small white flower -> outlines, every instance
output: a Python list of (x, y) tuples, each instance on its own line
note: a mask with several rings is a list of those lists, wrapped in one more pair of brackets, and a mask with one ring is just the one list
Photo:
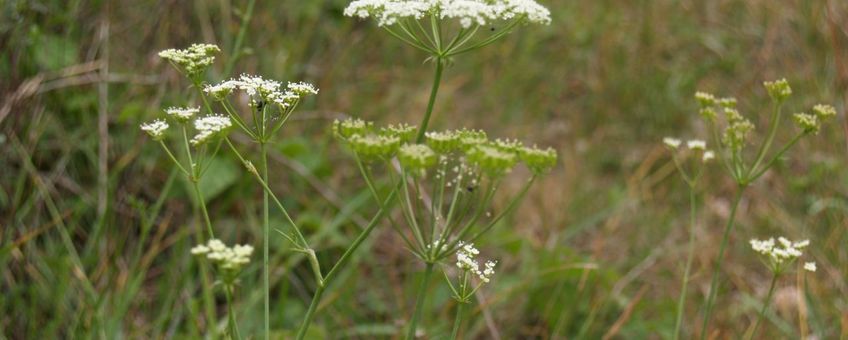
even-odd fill
[(765, 256), (769, 264), (771, 269), (777, 273), (782, 272), (786, 265), (787, 265), (804, 255), (801, 250), (809, 245), (809, 240), (805, 240), (793, 242), (783, 237), (779, 237), (776, 242), (774, 238), (766, 240), (760, 240), (754, 239), (750, 240), (750, 244), (753, 250)]
[(803, 269), (812, 272), (816, 272), (817, 268), (817, 267), (815, 262), (806, 262), (804, 265)]
[(495, 274), (494, 269), (497, 263), (496, 261), (487, 261), (485, 265), (485, 269), (480, 273), (479, 272), (479, 277), (482, 281), (486, 283), (490, 282), (491, 277)]
[(205, 245), (197, 245), (190, 250), (191, 254), (196, 255), (207, 254), (210, 250), (210, 248)]
[(318, 94), (319, 90), (310, 83), (302, 82), (297, 82), (295, 83), (289, 82), (287, 88), (292, 92), (299, 96), (312, 95)]
[(372, 18), (376, 20), (379, 26), (390, 26), (395, 24), (400, 20), (409, 19), (416, 20), (421, 19), (432, 14), (441, 19), (456, 19), (462, 27), (468, 28), (474, 25), (485, 25), (497, 21), (506, 21), (516, 19), (525, 20), (526, 22), (546, 25), (551, 22), (550, 11), (533, 0), (380, 0), (357, 0), (351, 2), (344, 11), (345, 16), (364, 18)]
[(211, 115), (195, 120), (194, 125), (198, 133), (191, 139), (191, 144), (196, 146), (203, 144), (221, 133), (233, 125), (231, 121), (228, 117), (217, 115)]
[(166, 114), (172, 117), (179, 122), (182, 123), (188, 122), (190, 119), (200, 112), (200, 107), (171, 107), (166, 109), (165, 110)]
[(706, 142), (702, 140), (690, 140), (687, 142), (687, 146), (689, 149), (696, 150), (704, 151), (706, 148)]
[(149, 123), (145, 123), (140, 126), (141, 130), (147, 133), (153, 139), (157, 141), (164, 139), (164, 132), (168, 129), (169, 125), (165, 121), (161, 120), (156, 120)]
[(663, 137), (663, 143), (669, 147), (673, 149), (675, 149), (679, 148), (682, 143), (683, 142), (679, 139), (669, 137), (665, 137), (664, 139)]
[(706, 163), (714, 159), (715, 159), (715, 154), (713, 151), (709, 150), (706, 150), (702, 156), (702, 161)]

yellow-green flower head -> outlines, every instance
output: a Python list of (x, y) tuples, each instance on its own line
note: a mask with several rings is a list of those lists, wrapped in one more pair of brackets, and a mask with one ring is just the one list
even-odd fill
[(739, 113), (736, 109), (726, 109), (725, 112), (728, 123), (728, 127), (725, 129), (722, 142), (733, 150), (741, 150), (754, 128), (753, 124)]
[(165, 121), (161, 120), (156, 120), (149, 123), (145, 123), (140, 126), (141, 130), (145, 132), (155, 141), (159, 141), (163, 139), (165, 132), (169, 126)]
[(502, 150), (502, 151), (511, 152), (517, 155), (521, 152), (524, 147), (524, 144), (515, 139), (509, 140), (511, 139), (497, 139), (491, 144), (496, 147)]
[(485, 131), (481, 130), (475, 130), (464, 129), (456, 131), (459, 137), (460, 144), (463, 150), (468, 150), (475, 146), (485, 144), (489, 142), (488, 137)]
[(397, 154), (398, 161), (402, 167), (410, 171), (414, 174), (423, 174), (429, 168), (433, 167), (438, 162), (438, 155), (429, 147), (423, 144), (406, 144), (401, 146)]
[(232, 125), (230, 118), (220, 115), (209, 115), (195, 120), (194, 125), (197, 133), (190, 141), (192, 145), (199, 146), (215, 138), (225, 135)]
[(796, 113), (793, 117), (796, 123), (805, 133), (809, 133), (816, 134), (819, 132), (821, 126), (821, 122), (818, 115), (814, 115), (805, 113)]
[(372, 161), (380, 159), (388, 159), (394, 156), (400, 146), (400, 140), (397, 136), (370, 135), (353, 135), (348, 140), (349, 145), (354, 152), (365, 161)]
[(186, 49), (181, 50), (175, 49), (169, 49), (161, 51), (158, 55), (172, 63), (180, 72), (184, 72), (187, 76), (192, 77), (203, 73), (207, 68), (213, 64), (215, 59), (214, 54), (221, 51), (216, 45), (210, 44), (194, 44)]
[(517, 162), (516, 154), (511, 152), (505, 151), (495, 146), (485, 144), (481, 144), (473, 147), (467, 152), (466, 157), (470, 163), (474, 164), (486, 174), (493, 177), (500, 177), (510, 172)]
[(788, 83), (786, 79), (781, 79), (774, 81), (768, 81), (764, 82), (764, 86), (765, 86), (770, 97), (774, 100), (778, 102), (782, 102), (792, 94), (792, 90)]
[(521, 159), (533, 173), (537, 175), (547, 173), (556, 165), (557, 159), (557, 153), (553, 148), (541, 149), (535, 146), (531, 147), (522, 147), (519, 154)]
[(334, 135), (342, 139), (347, 139), (354, 135), (361, 135), (368, 134), (373, 128), (373, 122), (363, 120), (356, 118), (348, 118), (343, 120), (335, 120), (332, 127)]
[(444, 131), (440, 132), (426, 132), (426, 144), (432, 148), (432, 149), (441, 154), (448, 154), (454, 151), (461, 149), (460, 134), (455, 131)]
[(173, 117), (173, 119), (180, 123), (186, 123), (192, 119), (196, 115), (200, 112), (200, 107), (171, 107), (164, 110), (168, 116)]
[(837, 113), (835, 108), (833, 106), (821, 104), (818, 104), (814, 106), (812, 110), (817, 117), (821, 120), (824, 121), (829, 119), (835, 117)]
[(699, 104), (701, 108), (713, 107), (717, 104), (717, 100), (714, 95), (706, 92), (699, 91), (695, 93), (695, 97)]
[(737, 99), (733, 97), (725, 97), (727, 98), (722, 98), (718, 101), (718, 105), (724, 108), (729, 109), (736, 108), (737, 104)]
[(411, 142), (415, 139), (417, 131), (417, 127), (413, 126), (403, 123), (395, 125), (389, 125), (385, 127), (380, 128), (380, 135), (397, 137), (402, 143), (407, 143)]

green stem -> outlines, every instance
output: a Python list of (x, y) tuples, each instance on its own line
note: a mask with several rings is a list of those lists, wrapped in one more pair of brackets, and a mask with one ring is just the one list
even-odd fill
[(228, 328), (229, 334), (231, 339), (240, 339), (240, 335), (238, 329), (237, 323), (235, 318), (235, 314), (233, 308), (233, 287), (230, 285), (225, 285), (225, 291), (228, 314)]
[(716, 263), (712, 277), (708, 298), (705, 308), (705, 313), (702, 326), (701, 340), (705, 339), (708, 332), (708, 327), (713, 305), (717, 294), (718, 286), (718, 280), (720, 273), (723, 260), (723, 256), (728, 242), (730, 233), (733, 228), (739, 204), (746, 186), (740, 185), (736, 193), (733, 203), (731, 212), (723, 234), (722, 241), (720, 245), (718, 257)]
[(756, 160), (753, 165), (749, 170), (747, 174), (748, 178), (749, 176), (757, 171), (759, 166), (764, 159), (766, 154), (770, 148), (775, 138), (780, 119), (782, 106), (781, 103), (775, 103), (775, 107), (771, 116), (771, 124), (767, 138), (758, 151)]
[[(264, 301), (264, 328), (265, 340), (269, 339), (270, 333), (270, 309), (269, 256), (269, 231), (270, 227), (269, 216), (269, 190), (263, 190), (263, 279)], [(268, 183), (267, 145), (264, 143), (260, 143), (260, 150), (262, 179), (264, 183)]]
[(422, 312), (426, 297), (430, 280), (433, 270), (434, 263), (430, 262), (427, 262), (419, 290), (417, 295), (415, 307), (412, 318), (410, 322), (406, 338), (408, 340), (415, 339), (417, 324), (420, 318)]
[(750, 334), (749, 339), (753, 339), (760, 324), (762, 320), (775, 290), (778, 277), (778, 274), (775, 273), (771, 281), (769, 289), (766, 297), (756, 322)]
[(688, 252), (681, 291), (678, 302), (675, 329), (673, 339), (678, 340), (680, 337), (680, 330), (681, 330), (688, 285), (689, 281), (689, 277), (694, 256), (694, 241), (696, 218), (696, 198), (695, 187), (690, 185), (690, 220)]
[(304, 338), (309, 328), (326, 287), (330, 285), (341, 269), (345, 267), (352, 255), (370, 234), (390, 208), (390, 204), (393, 200), (397, 192), (397, 188), (391, 192), (387, 198), (382, 204), (380, 210), (340, 258), (319, 284), (313, 296), (312, 301), (303, 322), (300, 327), (297, 334), (296, 339), (300, 340)]
[(456, 309), (456, 314), (453, 327), (451, 338), (451, 340), (453, 340), (457, 339), (462, 320), (462, 314), (464, 303), (458, 301)]
[(435, 73), (427, 108), (424, 116), (419, 128), (416, 140), (417, 143), (422, 143), (424, 139), (432, 112), (433, 112), (435, 102), (440, 85), (443, 71), (444, 69), (444, 60), (441, 56), (435, 57), (436, 66)]
[(205, 202), (200, 189), (198, 181), (194, 179), (190, 179), (199, 206), (201, 210), (209, 237), (211, 239), (215, 238), (211, 222)]
[(757, 179), (761, 176), (778, 160), (793, 146), (804, 136), (807, 134), (805, 133), (801, 133), (797, 135), (788, 143), (772, 158), (760, 169), (748, 178), (748, 182), (752, 182)]

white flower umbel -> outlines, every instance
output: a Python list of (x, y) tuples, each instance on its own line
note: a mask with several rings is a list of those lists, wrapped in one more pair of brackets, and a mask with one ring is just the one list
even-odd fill
[(195, 120), (194, 125), (198, 132), (191, 140), (191, 144), (196, 146), (201, 145), (218, 136), (232, 126), (230, 118), (218, 115), (211, 115)]
[(160, 57), (169, 61), (179, 70), (186, 73), (189, 77), (193, 77), (205, 71), (208, 67), (212, 65), (215, 59), (214, 55), (221, 50), (215, 45), (209, 44), (192, 44), (189, 48), (181, 50), (175, 49), (169, 49), (158, 52)]
[(205, 244), (197, 245), (191, 249), (191, 254), (204, 257), (213, 263), (221, 273), (221, 279), (230, 285), (234, 282), (240, 272), (249, 262), (254, 249), (251, 245), (236, 245), (232, 247), (228, 247), (221, 241), (217, 239), (211, 239)]
[(300, 96), (310, 95), (314, 95), (318, 94), (319, 90), (313, 85), (309, 83), (303, 82), (298, 82), (294, 83), (290, 82), (288, 84), (288, 90)]
[(371, 18), (376, 20), (379, 26), (390, 26), (396, 24), (400, 20), (410, 19), (417, 20), (432, 14), (442, 19), (455, 19), (463, 28), (468, 28), (474, 25), (484, 26), (497, 21), (504, 21), (517, 19), (532, 23), (548, 25), (551, 21), (550, 11), (545, 7), (532, 0), (358, 0), (351, 2), (344, 11), (345, 16), (356, 17), (364, 19)]
[[(456, 253), (456, 266), (460, 271), (459, 281), (456, 286), (448, 279), (450, 286), (454, 293), (454, 297), (458, 302), (463, 303), (469, 302), (474, 293), (484, 284), (490, 282), (495, 273), (496, 261), (487, 261), (482, 271), (475, 257), (480, 253), (472, 244), (459, 241), (458, 245), (458, 249)], [(470, 278), (474, 276), (478, 277), (480, 281), (477, 285), (471, 285)]]
[(169, 125), (165, 121), (161, 120), (157, 120), (147, 123), (141, 124), (140, 128), (149, 135), (150, 135), (153, 140), (159, 141), (163, 139), (165, 131), (168, 129)]
[(687, 147), (692, 150), (704, 151), (706, 148), (706, 142), (702, 140), (689, 140), (687, 143)]
[(165, 108), (165, 113), (169, 116), (174, 118), (177, 122), (181, 123), (185, 123), (189, 121), (196, 115), (200, 112), (200, 107), (171, 107), (166, 109)]
[(749, 241), (752, 249), (763, 256), (766, 264), (776, 274), (780, 274), (792, 263), (803, 255), (803, 250), (811, 243), (807, 240), (793, 242), (783, 237), (779, 237), (777, 241), (773, 238), (766, 240), (761, 240), (753, 239)]
[(668, 137), (664, 137), (666, 138), (663, 138), (663, 143), (667, 146), (673, 149), (675, 149), (679, 148), (682, 143), (680, 139)]

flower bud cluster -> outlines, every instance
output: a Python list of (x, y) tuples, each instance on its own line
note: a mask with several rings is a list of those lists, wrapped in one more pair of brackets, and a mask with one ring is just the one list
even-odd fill
[(333, 133), (347, 144), (351, 149), (365, 160), (390, 159), (396, 155), (401, 165), (417, 175), (423, 175), (441, 159), (446, 162), (450, 159), (455, 159), (468, 164), (490, 177), (499, 177), (509, 173), (521, 160), (535, 175), (541, 175), (551, 170), (556, 165), (557, 155), (553, 148), (542, 149), (536, 146), (528, 147), (516, 140), (490, 140), (484, 131), (467, 129), (426, 132), (424, 144), (411, 144), (417, 131), (416, 127), (403, 124), (379, 128), (375, 128), (373, 123), (357, 119), (336, 120), (333, 124)]
[(797, 125), (806, 133), (817, 134), (821, 127), (822, 122), (829, 120), (836, 115), (836, 110), (834, 107), (827, 105), (819, 104), (812, 107), (813, 114), (803, 113), (796, 113), (793, 117)]
[(160, 57), (169, 61), (180, 71), (192, 78), (204, 72), (207, 68), (213, 64), (215, 59), (214, 54), (221, 52), (217, 45), (210, 44), (194, 44), (189, 47), (181, 50), (177, 49), (170, 49), (164, 50), (158, 53)]

